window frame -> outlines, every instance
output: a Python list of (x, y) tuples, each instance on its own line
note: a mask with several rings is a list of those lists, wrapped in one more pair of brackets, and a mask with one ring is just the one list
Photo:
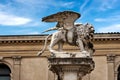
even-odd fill
[[(0, 72), (0, 78), (6, 78), (5, 80), (11, 80), (11, 75), (10, 74), (11, 74), (11, 71), (10, 69), (9, 66), (6, 65), (6, 64), (3, 63), (0, 63), (0, 70), (2, 70), (2, 72)], [(3, 73), (3, 71), (7, 71)], [(7, 79), (8, 78), (8, 79)]]

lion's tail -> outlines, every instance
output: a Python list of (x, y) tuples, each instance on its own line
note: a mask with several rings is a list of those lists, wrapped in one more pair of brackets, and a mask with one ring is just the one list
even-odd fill
[(47, 46), (47, 42), (49, 37), (53, 35), (52, 34), (48, 35), (45, 39), (45, 41), (43, 49), (36, 54), (39, 56), (43, 53), (44, 53), (45, 50)]

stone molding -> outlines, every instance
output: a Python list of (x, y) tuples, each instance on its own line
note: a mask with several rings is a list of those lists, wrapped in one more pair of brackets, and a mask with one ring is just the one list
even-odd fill
[[(6, 36), (7, 35), (3, 36), (0, 36), (0, 44), (11, 44), (15, 43), (13, 44), (24, 43), (43, 43), (45, 38), (47, 35), (43, 34), (45, 35), (18, 35), (20, 36), (16, 35)], [(91, 41), (116, 41), (120, 40), (120, 33), (116, 33), (118, 32), (114, 33), (95, 33), (94, 35), (94, 39)], [(49, 40), (50, 42), (50, 39)]]
[(108, 64), (109, 62), (113, 63), (115, 59), (115, 54), (107, 54), (107, 60)]
[(62, 78), (65, 78), (66, 74), (66, 73), (75, 74), (76, 74), (77, 78), (77, 80), (81, 80), (83, 76), (86, 76), (84, 75), (89, 74), (93, 69), (94, 71), (95, 64), (93, 60), (91, 59), (93, 58), (48, 58), (49, 64), (49, 70), (51, 70), (54, 74), (55, 72), (58, 77), (59, 78), (55, 80), (65, 80)]
[[(44, 39), (42, 40), (2, 40), (1, 39), (0, 44), (14, 44), (12, 43), (16, 44), (27, 43), (44, 43)], [(91, 41), (116, 41), (120, 40), (120, 38), (95, 38)], [(50, 43), (50, 40), (49, 41)]]
[(2, 61), (4, 57), (2, 56), (0, 56), (0, 61)]
[(11, 57), (13, 58), (14, 65), (20, 65), (21, 63), (21, 58), (23, 57), (19, 56), (15, 56)]

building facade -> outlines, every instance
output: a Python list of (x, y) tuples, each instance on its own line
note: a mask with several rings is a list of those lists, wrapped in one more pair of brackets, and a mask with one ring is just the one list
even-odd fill
[[(44, 42), (44, 40), (47, 35), (13, 35), (9, 36), (5, 35), (7, 36), (0, 36), (0, 80), (55, 80), (56, 74), (52, 73), (48, 68), (49, 64), (47, 59), (50, 55), (49, 51), (46, 49), (44, 53), (40, 56), (37, 56), (38, 51), (39, 51), (43, 48)], [(95, 69), (89, 74), (84, 77), (83, 80), (120, 80), (120, 33), (95, 33), (94, 39), (92, 40), (96, 51), (95, 52), (93, 56), (93, 58), (95, 62)], [(78, 48), (74, 46), (70, 46), (67, 44), (66, 44), (63, 46), (65, 51), (70, 51), (74, 52), (75, 51), (79, 51), (79, 49)], [(50, 40), (49, 38), (48, 43), (49, 45)], [(56, 45), (55, 48), (57, 47)]]

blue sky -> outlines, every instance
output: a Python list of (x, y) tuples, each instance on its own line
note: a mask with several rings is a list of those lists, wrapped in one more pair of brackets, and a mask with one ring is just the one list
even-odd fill
[(89, 23), (93, 24), (95, 28), (95, 32), (105, 32), (103, 33), (110, 32), (120, 32), (120, 4), (119, 6), (120, 0), (0, 0), (0, 35), (20, 35), (37, 34), (41, 34), (41, 32), (56, 25), (56, 23), (51, 23), (41, 22), (41, 18), (49, 15), (52, 14), (56, 13), (60, 11), (71, 10), (77, 12), (81, 14), (81, 17), (75, 22), (79, 23), (79, 22), (84, 24), (88, 22)]

